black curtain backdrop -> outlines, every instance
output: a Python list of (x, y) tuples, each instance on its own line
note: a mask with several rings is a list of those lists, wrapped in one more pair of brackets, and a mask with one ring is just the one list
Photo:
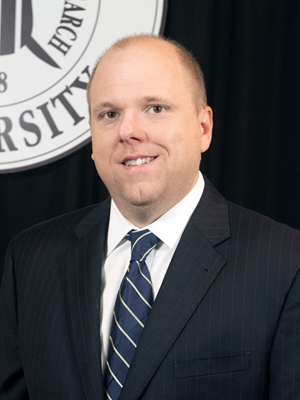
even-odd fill
[[(214, 135), (211, 149), (203, 156), (202, 169), (224, 196), (230, 200), (260, 212), (296, 228), (300, 228), (299, 200), (300, 160), (299, 154), (300, 146), (300, 102), (299, 98), (300, 80), (299, 76), (300, 66), (300, 2), (288, 0), (184, 0), (169, 0), (165, 35), (180, 42), (191, 50), (202, 66), (206, 79), (209, 103), (214, 111)], [(0, 175), (0, 200), (1, 222), (0, 245), (0, 276), (7, 243), (20, 231), (36, 223), (102, 200), (107, 196), (107, 191), (98, 177), (90, 157), (92, 146), (88, 145), (80, 150), (56, 162), (29, 171)]]

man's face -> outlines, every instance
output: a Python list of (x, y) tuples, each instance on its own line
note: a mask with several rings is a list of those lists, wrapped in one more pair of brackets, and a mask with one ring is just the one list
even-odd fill
[(170, 45), (156, 42), (152, 45), (138, 44), (125, 49), (110, 51), (101, 61), (98, 67), (90, 90), (91, 128), (94, 161), (98, 172), (121, 212), (126, 216), (126, 210), (133, 207), (155, 207), (158, 217), (178, 202), (191, 190), (197, 180), (201, 155), (209, 146), (211, 138), (212, 120), (211, 108), (207, 107), (197, 112), (190, 81)]

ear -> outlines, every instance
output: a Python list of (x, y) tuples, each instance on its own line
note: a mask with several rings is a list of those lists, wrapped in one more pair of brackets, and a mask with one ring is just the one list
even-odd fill
[(211, 108), (212, 107), (206, 106), (199, 112), (198, 117), (200, 123), (201, 129), (201, 153), (205, 152), (209, 147), (212, 139), (213, 121), (213, 112)]
[[(94, 161), (93, 146), (92, 149), (91, 159)], [(90, 133), (91, 131), (91, 123), (89, 119)]]

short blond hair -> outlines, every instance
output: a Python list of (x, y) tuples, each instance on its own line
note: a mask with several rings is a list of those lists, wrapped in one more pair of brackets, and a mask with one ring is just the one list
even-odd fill
[(174, 49), (183, 68), (187, 71), (192, 82), (194, 100), (197, 108), (207, 106), (207, 99), (204, 75), (198, 62), (190, 51), (188, 50), (182, 45), (174, 40), (169, 39), (162, 36), (152, 35), (137, 35), (135, 36), (129, 36), (121, 39), (116, 42), (100, 56), (91, 74), (89, 82), (87, 86), (87, 96), (89, 107), (90, 109), (90, 88), (98, 66), (105, 55), (111, 51), (126, 49), (132, 46), (151, 40), (158, 40), (170, 44)]

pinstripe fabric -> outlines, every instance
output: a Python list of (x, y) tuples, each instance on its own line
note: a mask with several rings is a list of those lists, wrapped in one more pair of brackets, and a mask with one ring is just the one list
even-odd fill
[[(169, 267), (146, 324), (120, 396), (120, 400), (196, 400), (300, 400), (300, 319), (299, 232), (263, 216), (227, 202), (207, 180), (203, 196), (188, 224)], [(79, 211), (32, 228), (19, 235), (11, 244), (7, 256), (0, 301), (0, 400), (38, 400), (104, 400), (104, 392), (100, 364), (100, 341), (99, 334), (101, 258), (105, 243), (109, 211), (109, 203)]]
[[(101, 230), (107, 229), (109, 204), (105, 204), (103, 209), (104, 213), (94, 213), (95, 206), (47, 222), (27, 230), (13, 240), (9, 248), (6, 259), (6, 271), (4, 275), (0, 303), (0, 318), (7, 330), (0, 329), (0, 400), (41, 399), (45, 400), (62, 399), (66, 400), (103, 399), (100, 362), (99, 315), (101, 248), (106, 237), (101, 235)], [(13, 377), (8, 381), (7, 376)]]
[(141, 231), (130, 231), (126, 238), (131, 241), (131, 257), (130, 264), (121, 284), (114, 309), (108, 354), (106, 363), (105, 386), (108, 400), (117, 400), (125, 381), (135, 350), (153, 304), (153, 292), (150, 274), (146, 264), (146, 259), (150, 252), (154, 249), (158, 242), (158, 238), (148, 230)]

